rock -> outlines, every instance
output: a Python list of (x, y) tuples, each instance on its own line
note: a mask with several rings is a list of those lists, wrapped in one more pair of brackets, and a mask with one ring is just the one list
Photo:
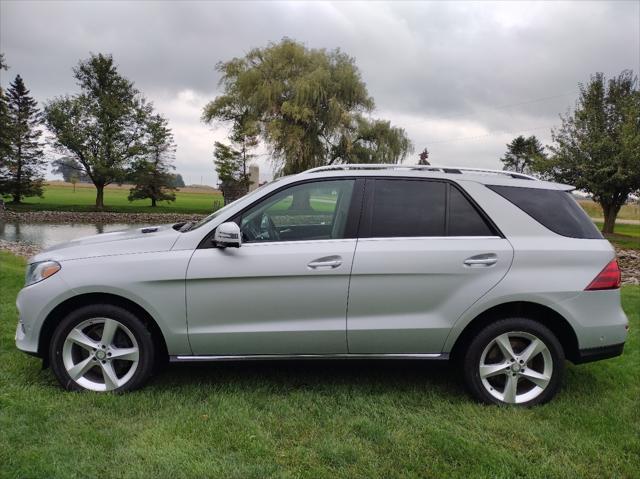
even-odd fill
[(17, 212), (5, 210), (0, 212), (0, 220), (7, 222), (36, 223), (88, 223), (95, 224), (118, 223), (141, 224), (159, 224), (174, 223), (186, 221), (197, 221), (206, 215), (183, 213), (130, 213), (108, 212), (78, 212), (56, 211), (39, 211)]

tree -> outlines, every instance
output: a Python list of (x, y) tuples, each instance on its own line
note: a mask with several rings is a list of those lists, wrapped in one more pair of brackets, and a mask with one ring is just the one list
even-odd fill
[(174, 175), (170, 171), (175, 168), (172, 163), (176, 149), (172, 132), (168, 125), (168, 120), (157, 114), (150, 117), (147, 123), (147, 136), (145, 152), (144, 156), (137, 161), (133, 170), (135, 185), (130, 191), (128, 199), (131, 200), (151, 198), (151, 207), (156, 207), (158, 201), (175, 201)]
[[(9, 121), (9, 115), (7, 99), (5, 92), (0, 84), (0, 192), (2, 189), (3, 178), (9, 173), (6, 169), (8, 165), (8, 159), (10, 140), (10, 135), (9, 130), (10, 126)], [(6, 63), (5, 64), (4, 54), (0, 54), (0, 71), (9, 69)]]
[(20, 75), (17, 75), (6, 94), (7, 102), (7, 124), (8, 142), (6, 154), (0, 172), (0, 194), (11, 197), (14, 204), (20, 203), (23, 198), (29, 196), (42, 196), (43, 172), (45, 165), (45, 160), (40, 139), (42, 132), (39, 128), (42, 122), (42, 116), (37, 106), (37, 102), (32, 98)]
[(533, 171), (533, 165), (537, 162), (546, 158), (544, 148), (538, 139), (533, 135), (527, 138), (521, 135), (507, 144), (507, 151), (501, 159), (504, 170), (520, 173), (531, 174)]
[(430, 162), (428, 161), (429, 155), (428, 149), (425, 147), (423, 151), (419, 154), (419, 159), (418, 164), (421, 165), (430, 165)]
[(225, 205), (244, 195), (248, 192), (251, 183), (248, 171), (248, 166), (247, 162), (251, 160), (252, 156), (247, 154), (246, 150), (221, 143), (222, 142), (215, 142), (214, 157), (214, 162), (219, 182), (219, 187), (223, 195)]
[(174, 174), (170, 176), (172, 177), (171, 187), (178, 188), (185, 187), (185, 183), (181, 174)]
[(353, 59), (339, 50), (309, 49), (293, 40), (285, 38), (279, 43), (251, 50), (244, 57), (217, 64), (217, 69), (222, 75), (220, 83), (224, 93), (204, 107), (203, 120), (208, 123), (219, 121), (230, 123), (233, 137), (237, 137), (243, 131), (261, 138), (269, 147), (280, 173), (291, 174), (313, 167), (344, 162), (380, 161), (395, 163), (403, 160), (412, 146), (403, 129), (393, 127), (387, 122), (365, 119), (363, 114), (371, 111), (374, 105)]
[(69, 179), (69, 182), (71, 182), (73, 187), (73, 193), (75, 193), (76, 189), (76, 185), (79, 180), (79, 177), (77, 173), (72, 173)]
[(546, 177), (557, 181), (574, 185), (580, 190), (590, 193), (595, 201), (601, 205), (604, 215), (603, 233), (613, 233), (617, 213), (632, 193), (640, 190), (640, 94), (637, 77), (629, 70), (625, 70), (618, 76), (607, 81), (603, 73), (592, 75), (587, 85), (580, 85), (580, 95), (573, 112), (561, 117), (563, 126), (552, 131), (553, 146), (549, 147), (552, 153), (551, 158), (537, 162), (536, 169)]
[(104, 206), (104, 189), (107, 184), (124, 181), (132, 163), (144, 153), (145, 126), (151, 113), (151, 108), (131, 82), (119, 73), (111, 55), (92, 54), (89, 59), (80, 62), (73, 72), (81, 91), (78, 95), (60, 97), (50, 102), (45, 108), (46, 124), (54, 137), (53, 146), (60, 151), (72, 157), (77, 161), (96, 187), (96, 207), (101, 210)]
[(71, 182), (71, 178), (75, 176), (79, 182), (91, 182), (90, 178), (86, 174), (81, 164), (72, 157), (65, 156), (57, 159), (52, 162), (52, 173), (62, 175), (64, 182)]

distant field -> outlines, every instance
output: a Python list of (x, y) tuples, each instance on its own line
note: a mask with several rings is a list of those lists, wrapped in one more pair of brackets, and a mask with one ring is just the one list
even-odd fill
[[(630, 220), (640, 220), (640, 205), (636, 204), (627, 204), (622, 207), (617, 218), (617, 219)], [(593, 218), (603, 218), (604, 216), (601, 207), (596, 203), (590, 200), (580, 200), (579, 202), (583, 209)]]
[[(176, 201), (171, 203), (161, 201), (156, 208), (152, 208), (149, 200), (137, 200), (130, 203), (127, 198), (131, 185), (110, 185), (105, 190), (105, 211), (138, 213), (139, 212), (198, 213), (207, 214), (223, 205), (222, 195), (215, 189), (206, 187), (200, 188), (189, 187), (183, 188), (176, 192)], [(21, 210), (78, 211), (94, 211), (96, 191), (94, 186), (89, 184), (77, 184), (75, 193), (71, 184), (59, 182), (51, 182), (44, 188), (44, 198), (27, 198), (22, 205), (15, 207), (10, 205), (10, 209)]]

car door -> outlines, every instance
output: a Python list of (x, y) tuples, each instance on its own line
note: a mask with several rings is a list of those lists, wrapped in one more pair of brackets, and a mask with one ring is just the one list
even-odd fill
[(452, 326), (462, 313), (503, 278), (510, 266), (513, 255), (512, 247), (459, 187), (448, 182), (417, 179), (385, 179), (367, 180), (361, 232), (356, 249), (350, 285), (348, 316), (348, 345), (350, 353), (439, 353)]
[(206, 241), (193, 255), (187, 271), (186, 294), (189, 336), (193, 352), (198, 355), (328, 354), (346, 352), (346, 313), (349, 277), (356, 243), (356, 225), (362, 200), (363, 180), (347, 179), (334, 179), (325, 181), (315, 181), (287, 186), (260, 200), (232, 219), (240, 225), (244, 244), (238, 248), (216, 248)]

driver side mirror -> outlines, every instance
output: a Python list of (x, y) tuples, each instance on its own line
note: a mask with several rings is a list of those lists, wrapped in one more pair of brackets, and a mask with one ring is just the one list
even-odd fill
[(213, 240), (215, 245), (221, 248), (232, 247), (239, 248), (242, 243), (242, 235), (239, 226), (233, 222), (226, 222), (219, 225), (216, 229)]

